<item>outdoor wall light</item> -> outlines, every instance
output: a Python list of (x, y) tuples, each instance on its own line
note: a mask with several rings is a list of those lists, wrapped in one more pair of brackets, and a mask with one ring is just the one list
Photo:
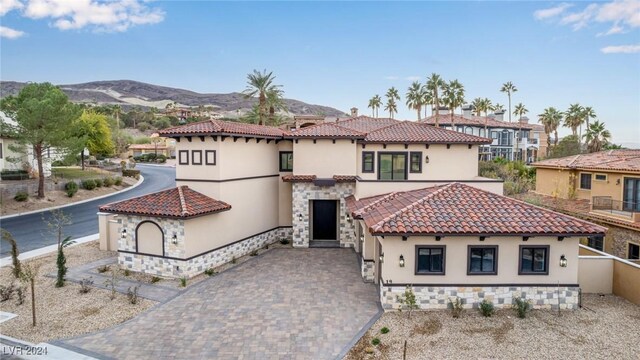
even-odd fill
[(405, 261), (403, 255), (400, 255), (399, 260), (399, 266), (401, 267), (405, 267)]
[(126, 238), (127, 233), (126, 228), (122, 230), (121, 234), (121, 238), (124, 239)]
[(384, 253), (381, 253), (380, 257), (379, 255), (379, 259), (380, 263), (384, 263)]
[(300, 222), (304, 221), (303, 220), (303, 216), (300, 212), (298, 216)]
[(425, 163), (428, 164), (430, 160), (429, 161), (429, 157), (428, 154), (425, 158)]
[(172, 242), (175, 246), (178, 242), (177, 237), (177, 235), (178, 234), (174, 233), (172, 238)]
[(560, 267), (567, 267), (567, 260), (564, 254), (562, 256), (561, 254), (560, 261)]

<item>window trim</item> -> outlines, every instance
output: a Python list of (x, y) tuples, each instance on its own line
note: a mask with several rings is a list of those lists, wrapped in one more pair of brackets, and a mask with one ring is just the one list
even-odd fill
[[(293, 151), (279, 151), (279, 156), (278, 160), (279, 166), (279, 172), (292, 172), (293, 170), (293, 163), (291, 169), (286, 169), (282, 167), (282, 155), (285, 154), (289, 154), (293, 157)], [(293, 162), (293, 158), (292, 159)]]
[[(409, 160), (409, 156), (407, 152), (397, 151), (393, 151), (381, 152), (379, 151), (377, 156), (378, 166), (378, 170), (377, 179), (387, 181), (408, 181)], [(381, 163), (380, 158), (384, 155), (405, 155), (405, 160), (404, 179), (381, 179), (381, 175), (380, 166)], [(393, 174), (393, 160), (392, 163), (392, 169), (391, 173)]]
[[(412, 151), (410, 152), (409, 153), (409, 172), (412, 173), (422, 173), (422, 152), (420, 151)], [(412, 168), (413, 159), (411, 158), (415, 155), (419, 156), (418, 157), (418, 170), (414, 171)]]
[[(426, 276), (433, 275), (444, 276), (446, 273), (446, 245), (415, 245), (415, 265), (414, 269), (415, 275), (428, 275)], [(442, 249), (442, 272), (423, 272), (425, 271), (420, 272), (418, 269), (419, 263), (419, 249)]]
[(636, 260), (640, 259), (640, 256), (639, 257), (638, 259), (632, 259), (630, 255), (631, 255), (631, 247), (633, 246), (638, 247), (639, 255), (640, 255), (640, 245), (631, 242), (627, 242), (627, 259), (630, 260)]
[[(364, 173), (374, 173), (375, 171), (375, 152), (373, 151), (363, 151), (361, 161), (362, 161), (361, 168), (361, 172)], [(367, 155), (371, 155), (371, 170), (366, 170), (365, 167), (365, 156)]]
[[(473, 275), (471, 276), (482, 275), (498, 275), (498, 245), (468, 245), (467, 264), (467, 275)], [(476, 271), (471, 271), (471, 251), (475, 249), (494, 249), (494, 254), (493, 271), (488, 272)]]
[[(202, 165), (203, 163), (202, 154), (202, 150), (192, 150), (191, 153), (192, 165)], [(196, 162), (196, 155), (198, 155), (198, 159)]]
[[(217, 150), (205, 150), (205, 165), (216, 165), (217, 160), (216, 151)], [(213, 161), (211, 163), (209, 160), (209, 155), (212, 154)]]
[[(592, 187), (593, 175), (593, 173), (589, 172), (580, 172), (579, 174), (578, 183), (579, 181), (578, 188), (581, 190), (585, 190), (590, 191)], [(583, 188), (582, 185), (582, 176), (587, 174), (590, 175), (589, 188)]]
[[(607, 174), (599, 173), (594, 173), (592, 179), (594, 181), (608, 181), (608, 176)], [(599, 176), (604, 176), (604, 179), (600, 179), (596, 178)]]
[[(518, 269), (518, 275), (549, 275), (549, 268), (550, 246), (548, 245), (519, 245)], [(524, 248), (529, 249), (545, 249), (545, 271), (522, 271), (522, 258)]]
[[(178, 161), (179, 165), (189, 165), (189, 151), (187, 150), (179, 150), (178, 153)], [(185, 161), (183, 161), (183, 155), (185, 155)]]

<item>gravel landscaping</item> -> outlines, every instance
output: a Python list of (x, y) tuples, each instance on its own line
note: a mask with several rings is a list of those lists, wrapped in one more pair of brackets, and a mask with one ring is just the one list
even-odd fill
[[(154, 305), (154, 301), (139, 299), (137, 304), (130, 304), (126, 295), (117, 294), (115, 300), (109, 300), (110, 291), (93, 288), (87, 294), (79, 294), (80, 285), (67, 281), (65, 287), (55, 288), (55, 279), (44, 275), (55, 271), (56, 253), (47, 255), (23, 262), (41, 266), (36, 283), (36, 303), (37, 327), (33, 327), (31, 321), (31, 294), (26, 284), (14, 280), (10, 266), (0, 268), (0, 285), (6, 286), (12, 283), (25, 289), (24, 294), (25, 298), (23, 305), (17, 305), (17, 295), (8, 301), (0, 302), (0, 310), (19, 315), (14, 318), (0, 324), (0, 332), (4, 335), (36, 343), (75, 336), (110, 327), (127, 320)], [(88, 243), (66, 248), (67, 267), (70, 268), (108, 257), (115, 257), (115, 252), (100, 251), (98, 241)]]
[[(602, 296), (586, 293), (583, 297), (583, 309), (575, 311), (563, 311), (559, 317), (557, 311), (533, 310), (526, 319), (518, 319), (512, 310), (500, 310), (492, 318), (485, 318), (476, 310), (465, 310), (462, 318), (454, 319), (449, 311), (414, 311), (410, 320), (407, 312), (386, 312), (351, 350), (345, 359), (402, 359), (404, 341), (407, 340), (406, 359), (444, 358), (452, 359), (505, 358), (550, 358), (573, 359), (595, 358), (608, 359), (638, 359), (640, 348), (640, 307), (613, 295)], [(373, 338), (380, 339), (380, 345), (372, 345)], [(386, 326), (390, 331), (384, 335), (381, 331)]]

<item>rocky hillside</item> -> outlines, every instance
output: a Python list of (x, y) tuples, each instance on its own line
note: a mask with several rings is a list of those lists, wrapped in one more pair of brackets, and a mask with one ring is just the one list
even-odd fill
[[(183, 107), (212, 106), (221, 114), (243, 112), (248, 111), (252, 106), (255, 100), (246, 98), (240, 93), (217, 94), (213, 93), (204, 94), (182, 89), (160, 86), (129, 80), (116, 80), (114, 81), (99, 81), (79, 84), (59, 85), (62, 90), (66, 93), (73, 102), (82, 103), (111, 104), (119, 104), (126, 110), (135, 106), (140, 107), (144, 109), (154, 107), (163, 109), (169, 103), (174, 102)], [(291, 115), (318, 115), (335, 116), (344, 115), (345, 112), (326, 106), (309, 104), (293, 99), (284, 99)], [(17, 94), (26, 83), (10, 81), (0, 81), (0, 97)]]

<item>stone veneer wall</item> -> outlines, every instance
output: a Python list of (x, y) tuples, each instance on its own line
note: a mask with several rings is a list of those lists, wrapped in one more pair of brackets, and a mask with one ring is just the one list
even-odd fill
[[(347, 212), (345, 198), (355, 193), (355, 183), (337, 183), (333, 186), (316, 186), (312, 183), (293, 183), (292, 190), (292, 221), (293, 229), (294, 247), (308, 247), (310, 238), (310, 200), (339, 200), (339, 239), (341, 247), (355, 247), (355, 228), (352, 221), (347, 221)], [(303, 215), (300, 221), (299, 214)]]
[[(292, 239), (292, 228), (278, 228), (260, 234), (217, 250), (189, 259), (171, 257), (171, 258), (119, 252), (118, 262), (121, 267), (140, 272), (164, 277), (179, 278), (185, 277), (189, 278), (197, 275), (212, 267), (216, 267), (248, 254), (269, 244), (271, 244), (283, 238)], [(184, 239), (179, 237), (177, 247), (182, 246)], [(165, 237), (165, 247), (167, 240)]]
[[(465, 309), (477, 308), (484, 299), (491, 300), (496, 308), (510, 307), (514, 303), (514, 298), (519, 297), (530, 301), (534, 309), (557, 309), (559, 303), (560, 309), (577, 309), (579, 304), (579, 287), (553, 286), (523, 286), (508, 287), (482, 286), (476, 287), (462, 287), (412, 286), (420, 309), (448, 309), (449, 299), (453, 299), (457, 296), (461, 298)], [(380, 285), (381, 303), (385, 309), (397, 309), (401, 306), (396, 297), (404, 294), (406, 287), (400, 286), (390, 286)]]
[(362, 258), (360, 259), (361, 263), (361, 274), (365, 282), (374, 282), (374, 272), (375, 262), (373, 261), (366, 261)]
[[(164, 236), (164, 256), (169, 257), (184, 258), (186, 253), (184, 245), (184, 220), (178, 219), (157, 218), (126, 215), (118, 215), (122, 222), (117, 233), (121, 234), (122, 230), (126, 228), (127, 234), (125, 238), (120, 237), (118, 243), (118, 250), (136, 252), (136, 228), (142, 221), (151, 221), (159, 225), (163, 232)], [(173, 244), (172, 238), (175, 233), (177, 240), (177, 244)]]

